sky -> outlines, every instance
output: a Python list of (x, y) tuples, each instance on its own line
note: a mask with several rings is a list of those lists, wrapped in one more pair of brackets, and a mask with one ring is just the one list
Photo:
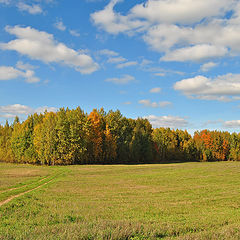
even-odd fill
[(61, 107), (75, 108), (79, 106), (89, 114), (93, 109), (103, 107), (106, 111), (119, 109), (124, 116), (131, 118), (143, 117), (149, 119), (153, 126), (186, 129), (191, 133), (204, 129), (238, 132), (240, 127), (240, 0), (98, 0), (0, 0), (0, 124), (4, 124), (6, 120), (11, 122), (17, 114), (22, 121), (30, 114), (47, 111), (56, 111)]

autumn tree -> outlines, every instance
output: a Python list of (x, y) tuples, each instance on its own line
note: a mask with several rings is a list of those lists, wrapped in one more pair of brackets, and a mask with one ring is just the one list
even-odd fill
[(103, 153), (104, 130), (104, 122), (103, 118), (100, 114), (95, 108), (89, 115), (88, 118), (88, 123), (87, 135), (88, 147), (87, 145), (88, 151), (89, 163), (103, 163), (104, 156)]
[(152, 131), (152, 127), (148, 120), (144, 119), (138, 118), (135, 123), (135, 126), (133, 130), (133, 134), (132, 139), (130, 145), (131, 157), (131, 161), (137, 163), (147, 163), (152, 162), (153, 158), (153, 152)]
[(37, 156), (38, 159), (41, 164), (54, 165), (56, 164), (57, 154), (57, 139), (56, 124), (57, 118), (55, 113), (51, 112), (49, 113), (45, 113), (44, 117), (43, 117), (42, 121), (38, 122), (34, 129), (34, 144), (36, 151), (38, 155)]
[(78, 107), (75, 109), (67, 112), (67, 117), (69, 124), (69, 147), (68, 152), (69, 150), (69, 155), (72, 159), (73, 164), (82, 164), (87, 163), (87, 132), (88, 128), (87, 119), (87, 114), (86, 114), (82, 111), (80, 107)]

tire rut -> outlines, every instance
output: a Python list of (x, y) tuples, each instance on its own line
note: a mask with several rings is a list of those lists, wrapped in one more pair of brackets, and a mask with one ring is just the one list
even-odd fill
[(8, 192), (15, 190), (17, 190), (28, 186), (34, 183), (38, 183), (37, 182), (39, 183), (47, 179), (49, 176), (47, 176), (37, 181), (29, 183), (30, 184), (26, 184), (21, 186), (8, 189), (0, 191), (0, 194)]
[(51, 180), (38, 186), (34, 188), (18, 194), (16, 195), (14, 195), (5, 200), (1, 201), (0, 203), (0, 207), (8, 203), (14, 199), (24, 195), (37, 189), (51, 182), (52, 181), (54, 180), (52, 178)]

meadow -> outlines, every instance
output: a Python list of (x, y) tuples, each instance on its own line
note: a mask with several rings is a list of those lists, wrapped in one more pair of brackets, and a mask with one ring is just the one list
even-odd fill
[(141, 165), (88, 165), (54, 166), (48, 167), (44, 166), (22, 165), (0, 163), (0, 239), (129, 239), (133, 240), (144, 239), (240, 239), (240, 162), (210, 162), (204, 163), (197, 162), (191, 163)]

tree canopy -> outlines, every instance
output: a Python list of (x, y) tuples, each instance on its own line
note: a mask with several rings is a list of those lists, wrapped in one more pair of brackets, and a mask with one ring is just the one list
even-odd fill
[(89, 114), (85, 113), (79, 106), (75, 109), (62, 108), (57, 112), (46, 112), (43, 114), (36, 114), (30, 115), (25, 121), (21, 122), (17, 116), (11, 125), (7, 121), (5, 125), (0, 125), (0, 161), (22, 163), (26, 163), (46, 165), (91, 164), (128, 164), (151, 163), (197, 161), (225, 161), (229, 160), (236, 161), (240, 161), (240, 134), (217, 131), (204, 130), (195, 132), (193, 137), (185, 130), (165, 128), (162, 127), (153, 129), (149, 121), (141, 118), (135, 119), (126, 118), (121, 114), (119, 110), (106, 113), (103, 108), (99, 110), (95, 109)]

